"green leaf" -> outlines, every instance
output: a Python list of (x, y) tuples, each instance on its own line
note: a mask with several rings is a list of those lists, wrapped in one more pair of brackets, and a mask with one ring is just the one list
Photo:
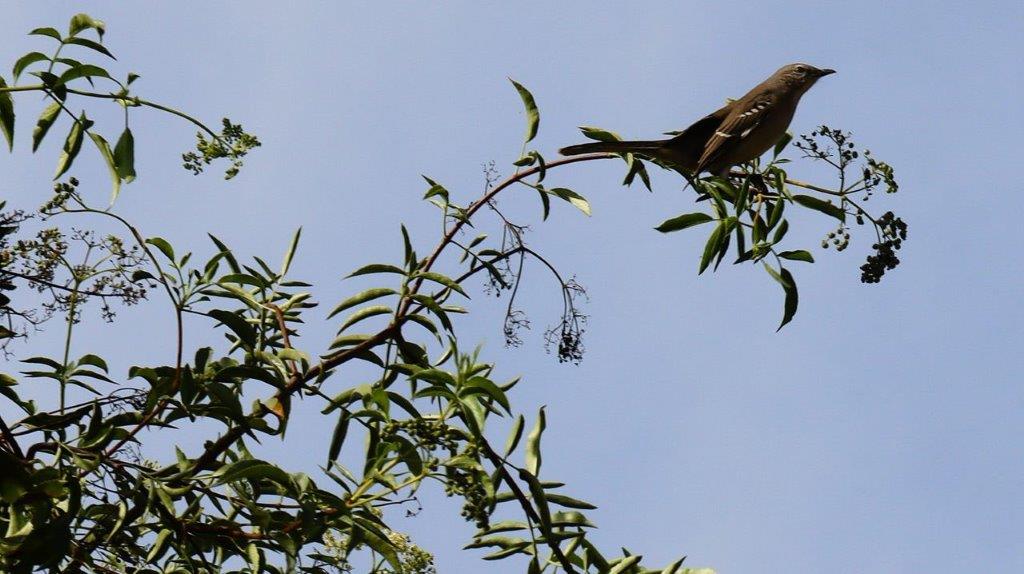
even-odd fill
[(47, 106), (44, 110), (37, 121), (36, 127), (33, 132), (33, 139), (32, 152), (36, 151), (47, 133), (58, 117), (62, 109), (60, 103), (54, 102)]
[(282, 265), (279, 272), (279, 276), (284, 277), (289, 270), (292, 261), (300, 240), (302, 229), (300, 226), (294, 234), (291, 242), (283, 260)]
[(155, 540), (151, 543), (152, 545), (149, 552), (146, 557), (146, 562), (152, 562), (159, 559), (163, 554), (167, 548), (167, 544), (168, 540), (173, 533), (171, 529), (162, 529), (158, 534)]
[(550, 509), (547, 503), (546, 496), (543, 486), (534, 474), (525, 469), (520, 469), (518, 473), (521, 480), (527, 482), (539, 518), (540, 525), (542, 532), (549, 533), (551, 525), (551, 516)]
[(59, 158), (56, 173), (53, 179), (57, 179), (62, 175), (71, 167), (81, 148), (83, 132), (89, 128), (93, 122), (87, 119), (84, 113), (75, 121), (70, 130), (64, 144), (62, 152)]
[(104, 359), (94, 354), (86, 354), (78, 360), (78, 365), (88, 365), (93, 366), (102, 370), (108, 373), (108, 366)]
[(327, 318), (332, 318), (339, 313), (348, 309), (381, 297), (397, 294), (396, 290), (388, 288), (371, 288), (352, 296), (338, 304), (330, 313)]
[(596, 509), (598, 506), (564, 495), (551, 493), (547, 493), (546, 498), (548, 502), (569, 508), (588, 510)]
[(712, 221), (714, 220), (710, 215), (700, 212), (681, 215), (667, 220), (655, 228), (658, 232), (667, 233), (681, 230)]
[(543, 189), (538, 186), (538, 190), (542, 203), (542, 220), (546, 221), (549, 216), (550, 212), (550, 199), (549, 195), (546, 190)]
[(261, 572), (264, 562), (264, 557), (262, 552), (256, 543), (250, 542), (246, 548), (246, 554), (251, 572), (256, 573)]
[(39, 52), (29, 52), (17, 60), (12, 69), (14, 80), (17, 83), (18, 78), (25, 68), (34, 63), (41, 61), (48, 61), (50, 60), (49, 56)]
[(792, 198), (795, 202), (803, 206), (820, 212), (835, 218), (844, 223), (846, 214), (844, 210), (837, 206), (827, 201), (822, 200), (812, 196), (804, 195), (796, 195)]
[(609, 570), (607, 574), (623, 574), (629, 571), (633, 567), (639, 563), (642, 558), (642, 555), (632, 555), (624, 558), (619, 561)]
[(286, 472), (276, 466), (261, 460), (245, 459), (226, 465), (213, 474), (218, 483), (222, 484), (250, 479), (260, 480), (265, 479), (286, 487), (290, 482), (290, 477)]
[(511, 408), (505, 392), (494, 383), (486, 378), (480, 376), (476, 376), (467, 381), (459, 396), (465, 396), (471, 394), (483, 394), (489, 397), (510, 413)]
[(448, 202), (449, 194), (445, 188), (427, 176), (420, 176), (431, 186), (425, 194), (423, 199), (428, 199), (434, 196), (439, 196), (443, 198), (446, 204)]
[(621, 137), (616, 133), (599, 128), (590, 126), (578, 126), (584, 136), (590, 139), (606, 142), (621, 141)]
[(412, 269), (418, 267), (418, 260), (414, 249), (406, 226), (403, 223), (400, 227), (403, 239), (404, 257), (407, 268)]
[(392, 313), (392, 309), (390, 307), (383, 305), (377, 305), (363, 308), (351, 314), (340, 327), (338, 331), (342, 332), (351, 326), (365, 319), (375, 316)]
[(700, 263), (698, 274), (703, 273), (716, 255), (721, 251), (722, 242), (728, 238), (731, 227), (727, 223), (734, 218), (719, 221), (720, 222), (713, 232), (709, 235)]
[(69, 36), (75, 36), (80, 32), (87, 29), (95, 29), (101, 41), (105, 31), (105, 22), (95, 19), (84, 13), (79, 13), (72, 17), (69, 24)]
[(516, 419), (512, 429), (506, 442), (504, 456), (507, 457), (513, 452), (518, 445), (523, 433), (525, 419), (523, 415), (520, 414)]
[(419, 272), (414, 275), (415, 278), (420, 278), (438, 283), (457, 292), (469, 299), (468, 295), (456, 281), (442, 274), (434, 272)]
[(814, 263), (814, 260), (812, 254), (805, 250), (794, 250), (792, 251), (785, 251), (778, 254), (779, 257), (784, 259)]
[(244, 344), (251, 348), (255, 346), (257, 337), (255, 330), (242, 316), (225, 310), (215, 309), (206, 313), (211, 317), (228, 327)]
[(767, 272), (783, 287), (785, 295), (784, 310), (784, 316), (777, 330), (781, 330), (781, 328), (791, 321), (797, 310), (798, 304), (798, 293), (796, 284), (794, 279), (790, 272), (785, 268), (781, 268), (777, 271), (765, 262), (764, 266)]
[(56, 86), (64, 85), (76, 79), (83, 78), (101, 77), (112, 79), (108, 72), (104, 69), (98, 66), (86, 64), (72, 67), (67, 70), (59, 77)]
[(576, 207), (585, 214), (589, 216), (591, 215), (591, 211), (589, 203), (584, 197), (569, 189), (563, 188), (554, 188), (547, 191), (551, 194), (561, 198)]
[[(9, 150), (13, 151), (15, 118), (14, 105), (11, 93), (4, 92), (0, 94), (0, 131), (2, 131), (9, 146)], [(0, 88), (7, 87), (6, 81), (0, 76)]]
[(787, 131), (779, 140), (775, 145), (773, 151), (773, 157), (778, 157), (793, 138), (793, 134)]
[(527, 471), (535, 477), (539, 475), (539, 471), (541, 467), (542, 459), (540, 447), (541, 437), (546, 427), (546, 420), (544, 406), (539, 409), (537, 420), (533, 428), (527, 437), (525, 459), (525, 467)]
[(788, 231), (789, 225), (787, 220), (783, 219), (776, 230), (773, 236), (772, 241), (773, 244), (779, 243), (784, 237)]
[(154, 246), (173, 263), (175, 260), (175, 254), (171, 245), (165, 239), (158, 237), (153, 237), (145, 240), (145, 243), (150, 244)]
[(349, 278), (362, 275), (378, 273), (394, 273), (404, 275), (405, 271), (398, 267), (386, 264), (369, 264), (355, 271), (346, 277)]
[(88, 132), (89, 137), (94, 143), (98, 149), (108, 168), (108, 171), (112, 181), (112, 189), (111, 204), (115, 201), (120, 193), (121, 183), (121, 177), (112, 151), (107, 141), (100, 135), (92, 132)]
[(136, 179), (134, 145), (134, 138), (130, 129), (126, 127), (116, 142), (114, 149), (114, 158), (118, 173), (125, 183), (130, 183)]
[(56, 29), (49, 27), (45, 27), (43, 28), (37, 28), (32, 30), (28, 35), (38, 35), (47, 36), (55, 39), (58, 41), (62, 41), (63, 39), (60, 33)]
[(795, 280), (789, 271), (784, 268), (780, 268), (780, 273), (785, 281), (784, 286), (785, 295), (784, 310), (784, 316), (777, 330), (781, 330), (782, 327), (792, 320), (798, 308), (798, 292)]
[(72, 44), (86, 47), (101, 53), (115, 60), (117, 60), (110, 51), (101, 44), (92, 40), (84, 38), (70, 38), (65, 41), (65, 44)]
[(783, 198), (779, 197), (773, 205), (770, 212), (764, 237), (766, 237), (767, 231), (772, 229), (781, 221), (785, 208), (786, 202)]
[(539, 126), (539, 112), (533, 96), (526, 88), (517, 82), (509, 78), (519, 94), (525, 107), (527, 118), (527, 126), (525, 142), (529, 142), (536, 136)]
[(628, 167), (628, 171), (622, 183), (625, 186), (630, 186), (634, 180), (636, 175), (640, 176), (641, 180), (648, 191), (652, 191), (650, 178), (644, 163), (633, 154), (626, 154), (626, 159)]

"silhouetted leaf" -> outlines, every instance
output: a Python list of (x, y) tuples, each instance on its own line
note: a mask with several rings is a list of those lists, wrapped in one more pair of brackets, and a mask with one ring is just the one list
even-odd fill
[(525, 142), (529, 142), (536, 136), (539, 126), (539, 112), (533, 96), (526, 88), (517, 82), (509, 78), (518, 92), (523, 102), (527, 117), (527, 126)]
[(667, 233), (677, 231), (705, 223), (713, 221), (712, 217), (705, 213), (697, 212), (681, 215), (667, 220), (655, 228), (657, 230), (663, 233)]
[[(9, 150), (13, 150), (14, 136), (15, 117), (13, 100), (10, 93), (3, 91), (0, 95), (0, 129), (8, 143)], [(7, 87), (6, 81), (0, 76), (0, 88)]]
[(803, 261), (811, 263), (815, 263), (812, 254), (805, 250), (796, 250), (792, 251), (784, 251), (777, 254), (781, 258), (790, 260)]
[(805, 207), (815, 210), (833, 217), (844, 223), (846, 214), (844, 210), (837, 206), (827, 201), (822, 200), (812, 196), (804, 195), (796, 195), (792, 198), (795, 202)]

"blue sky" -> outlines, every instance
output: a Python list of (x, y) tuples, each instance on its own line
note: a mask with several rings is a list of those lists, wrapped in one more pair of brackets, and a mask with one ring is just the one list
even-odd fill
[[(528, 85), (541, 107), (540, 151), (553, 157), (557, 148), (581, 140), (576, 125), (597, 125), (640, 139), (683, 127), (792, 60), (838, 69), (806, 95), (792, 127), (804, 133), (823, 123), (853, 131), (855, 140), (895, 167), (902, 191), (870, 202), (879, 213), (891, 208), (911, 226), (901, 266), (878, 285), (862, 286), (857, 277), (871, 240), (861, 233), (843, 254), (816, 248), (831, 223), (811, 212), (793, 220), (792, 243), (813, 250), (818, 264), (792, 266), (802, 292), (798, 318), (778, 334), (782, 293), (761, 269), (739, 266), (696, 277), (703, 232), (660, 235), (651, 227), (695, 206), (674, 177), (657, 173), (654, 193), (620, 187), (621, 164), (584, 164), (549, 177), (589, 197), (593, 218), (562, 205), (541, 225), (534, 194), (510, 193), (501, 205), (532, 225), (529, 242), (589, 289), (587, 356), (580, 367), (561, 365), (543, 350), (541, 332), (555, 317), (558, 291), (539, 268), (531, 268), (523, 305), (536, 326), (520, 349), (502, 348), (500, 302), (479, 293), (471, 303), (475, 319), (462, 325), (464, 345), (479, 341), (504, 374), (525, 376), (514, 401), (527, 414), (546, 403), (549, 417), (544, 473), (601, 507), (592, 513), (604, 548), (627, 547), (661, 564), (686, 553), (690, 564), (713, 566), (721, 572), (1024, 572), (1024, 410), (1024, 388), (1020, 385), (1024, 262), (1018, 243), (1024, 200), (1019, 176), (1024, 4), (1017, 2), (933, 3), (919, 2), (644, 2), (252, 3), (153, 3), (57, 2), (8, 6), (0, 25), (6, 62), (44, 42), (23, 36), (32, 27), (63, 24), (78, 10), (108, 21), (107, 44), (121, 57), (114, 70), (141, 72), (140, 93), (214, 121), (227, 114), (264, 140), (239, 178), (226, 184), (214, 174), (196, 179), (179, 168), (178, 155), (192, 144), (193, 130), (154, 112), (136, 120), (140, 179), (125, 189), (119, 208), (146, 231), (208, 254), (207, 230), (245, 254), (281, 254), (296, 226), (305, 228), (295, 275), (314, 283), (325, 308), (361, 286), (338, 279), (363, 263), (400, 257), (400, 221), (426, 251), (438, 229), (435, 209), (420, 201), (426, 173), (467, 201), (482, 187), (481, 164), (493, 159), (505, 175), (520, 150), (522, 107), (506, 76)], [(91, 327), (76, 350), (166, 363), (170, 339), (167, 311), (155, 303), (121, 313), (121, 322)], [(511, 564), (483, 562), (459, 548), (472, 532), (443, 497), (427, 496), (422, 514), (400, 525), (437, 556), (441, 572), (508, 572)], [(45, 201), (58, 141), (32, 159), (27, 146), (31, 114), (24, 113), (17, 155), (0, 157), (0, 197), (28, 207)], [(324, 438), (334, 422), (311, 417), (266, 451), (293, 468), (312, 468), (323, 456), (307, 446)], [(98, 200), (108, 192), (103, 168), (91, 156), (78, 175)], [(333, 329), (316, 321), (302, 339), (311, 351), (322, 349)], [(57, 352), (58, 332), (35, 337), (32, 353)], [(798, 160), (790, 173), (819, 179), (823, 172)], [(183, 429), (175, 441), (201, 443), (200, 431)], [(189, 341), (208, 343), (196, 322)]]

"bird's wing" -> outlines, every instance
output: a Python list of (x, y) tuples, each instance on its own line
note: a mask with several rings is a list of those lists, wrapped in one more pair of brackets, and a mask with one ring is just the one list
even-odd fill
[(754, 100), (749, 105), (735, 106), (708, 141), (698, 162), (696, 173), (699, 173), (716, 160), (728, 146), (733, 146), (746, 137), (757, 127), (773, 104), (773, 96), (766, 94)]

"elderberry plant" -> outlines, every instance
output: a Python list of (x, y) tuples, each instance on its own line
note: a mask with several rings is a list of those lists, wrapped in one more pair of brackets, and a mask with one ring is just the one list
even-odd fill
[[(0, 336), (11, 340), (17, 320), (36, 327), (44, 316), (63, 317), (66, 343), (59, 354), (24, 357), (20, 377), (0, 373), (0, 570), (21, 574), (35, 571), (121, 573), (303, 572), (434, 573), (433, 557), (398, 530), (396, 512), (418, 513), (420, 489), (432, 484), (462, 503), (461, 516), (477, 528), (466, 549), (485, 549), (484, 560), (512, 560), (527, 572), (708, 574), (711, 570), (683, 567), (683, 558), (655, 571), (628, 549), (601, 550), (589, 535), (596, 527), (586, 513), (596, 506), (575, 496), (543, 466), (542, 443), (548, 420), (543, 406), (528, 420), (511, 402), (520, 379), (500, 380), (479, 349), (467, 353), (459, 341), (456, 317), (466, 314), (470, 279), (485, 275), (493, 293), (509, 295), (503, 329), (511, 345), (529, 323), (516, 301), (526, 268), (539, 268), (556, 280), (564, 311), (544, 335), (562, 363), (583, 359), (584, 289), (524, 239), (528, 226), (510, 221), (499, 208), (498, 195), (516, 186), (537, 192), (545, 220), (561, 202), (589, 215), (586, 197), (545, 178), (563, 175), (570, 164), (621, 157), (610, 153), (549, 160), (528, 147), (538, 132), (540, 115), (534, 97), (524, 86), (513, 82), (526, 110), (526, 136), (513, 174), (501, 179), (490, 166), (482, 193), (469, 199), (428, 178), (425, 198), (440, 214), (441, 237), (418, 242), (401, 226), (402, 259), (362, 264), (348, 278), (373, 284), (340, 299), (326, 316), (338, 331), (331, 341), (309, 341), (301, 335), (319, 304), (310, 284), (291, 276), (292, 261), (299, 255), (300, 229), (276, 266), (263, 257), (247, 258), (212, 235), (207, 253), (183, 253), (167, 238), (151, 237), (114, 209), (121, 186), (136, 179), (131, 109), (149, 106), (199, 127), (197, 149), (184, 155), (185, 168), (197, 174), (213, 161), (227, 159), (230, 179), (259, 140), (226, 119), (219, 134), (188, 114), (134, 94), (135, 73), (118, 80), (105, 67), (69, 58), (69, 52), (109, 58), (103, 22), (79, 13), (64, 32), (42, 27), (30, 33), (58, 43), (50, 53), (32, 52), (16, 60), (13, 86), (0, 79), (0, 128), (14, 147), (14, 95), (33, 92), (49, 101), (32, 134), (33, 150), (62, 116), (69, 122), (52, 195), (36, 213), (0, 206), (0, 308), (8, 325)], [(869, 277), (895, 266), (893, 253), (906, 237), (906, 225), (890, 213), (873, 220), (853, 197), (883, 185), (895, 192), (891, 167), (869, 159), (859, 182), (846, 184), (858, 156), (845, 133), (828, 129), (801, 141), (811, 159), (835, 163), (840, 181), (835, 189), (790, 178), (780, 142), (771, 161), (741, 166), (728, 177), (692, 180), (697, 199), (708, 199), (706, 211), (683, 214), (657, 227), (664, 233), (714, 223), (698, 269), (716, 268), (735, 244), (735, 263), (760, 262), (786, 291), (784, 325), (796, 312), (796, 284), (783, 261), (814, 262), (809, 252), (780, 247), (798, 206), (840, 220), (842, 241), (847, 241), (846, 217), (870, 220), (879, 232), (879, 254)], [(103, 318), (113, 318), (107, 298), (134, 305), (156, 297), (170, 305), (176, 340), (163, 361), (118, 370), (93, 353), (75, 329), (87, 300), (100, 299)], [(319, 449), (322, 467), (293, 470), (261, 457), (260, 443), (286, 440), (294, 400), (315, 401), (334, 428)], [(94, 144), (114, 184), (110, 206), (95, 206), (89, 189), (68, 174), (86, 138)], [(176, 448), (174, 456), (150, 460), (146, 441), (184, 426), (210, 433), (200, 447)], [(126, 121), (112, 148), (79, 105), (118, 104)], [(26, 380), (51, 381), (55, 389), (53, 401), (29, 400), (19, 386)], [(625, 182), (651, 183), (643, 157), (628, 155)], [(187, 343), (195, 331), (222, 335), (223, 345), (194, 348)], [(10, 295), (22, 287), (42, 298), (15, 306)], [(97, 220), (120, 227), (120, 235), (100, 234), (87, 227)], [(589, 138), (618, 138), (602, 129), (584, 128)], [(47, 226), (26, 237), (25, 227), (36, 220)], [(36, 83), (15, 83), (29, 69)], [(839, 153), (813, 142), (824, 136)], [(76, 403), (68, 390), (88, 392)], [(133, 360), (130, 348), (118, 362)]]

